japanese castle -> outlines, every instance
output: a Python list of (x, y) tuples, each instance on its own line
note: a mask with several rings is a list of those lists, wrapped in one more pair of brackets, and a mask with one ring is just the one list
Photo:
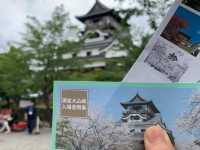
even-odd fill
[(124, 109), (125, 110), (123, 113), (121, 120), (122, 123), (120, 124), (128, 126), (128, 128), (131, 134), (133, 134), (135, 139), (134, 139), (136, 144), (138, 144), (137, 146), (139, 150), (143, 147), (144, 147), (144, 143), (143, 140), (145, 129), (151, 126), (159, 124), (162, 128), (166, 130), (173, 144), (174, 144), (174, 139), (171, 131), (167, 129), (166, 125), (165, 124), (162, 120), (161, 115), (159, 111), (152, 101), (148, 101), (143, 98), (138, 94), (135, 94), (137, 95), (130, 100), (131, 101), (126, 102), (122, 102), (121, 105)]
[[(122, 20), (115, 10), (107, 7), (98, 0), (96, 0), (95, 4), (94, 5), (88, 13), (84, 15), (76, 17), (77, 19), (85, 25), (85, 30), (81, 33), (81, 37), (85, 40), (82, 46), (80, 51), (76, 53), (66, 55), (66, 58), (73, 58), (86, 59), (91, 63), (85, 64), (84, 68), (102, 68), (106, 67), (106, 60), (108, 59), (123, 58), (128, 56), (128, 52), (125, 50), (120, 50), (117, 45), (118, 45), (119, 41), (115, 38), (114, 33), (119, 32), (121, 28), (121, 22)], [(119, 65), (121, 64), (117, 64), (115, 65)]]

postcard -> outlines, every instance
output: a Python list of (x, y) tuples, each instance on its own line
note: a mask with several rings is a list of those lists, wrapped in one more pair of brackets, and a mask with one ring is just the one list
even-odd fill
[(200, 117), (199, 113), (200, 107), (200, 84), (170, 84), (148, 83), (144, 84), (140, 83), (128, 83), (106, 82), (66, 82), (58, 81), (54, 83), (53, 119), (52, 138), (52, 150), (134, 150), (144, 150), (144, 132), (148, 127), (159, 124), (168, 134), (172, 143), (177, 150), (185, 150), (188, 148), (195, 150), (200, 148), (198, 144), (198, 139), (200, 127)]
[(125, 77), (123, 81), (128, 82), (164, 82), (168, 83), (175, 82), (196, 82), (200, 81), (200, 70), (196, 67), (200, 65), (200, 54), (199, 56), (200, 48), (200, 4), (199, 0), (186, 0), (182, 1), (178, 0), (174, 4), (166, 17), (160, 27), (147, 45), (138, 59)]

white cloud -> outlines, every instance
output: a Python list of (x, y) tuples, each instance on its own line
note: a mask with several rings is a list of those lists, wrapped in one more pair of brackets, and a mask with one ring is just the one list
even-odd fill
[[(38, 18), (40, 20), (45, 20), (49, 18), (51, 14), (55, 7), (63, 3), (66, 10), (66, 11), (70, 13), (70, 16), (73, 22), (81, 27), (83, 27), (83, 26), (79, 21), (75, 19), (75, 16), (77, 16), (85, 14), (92, 7), (95, 2), (95, 0), (6, 0), (1, 2), (0, 9), (0, 15), (1, 13), (0, 20), (0, 52), (1, 52), (5, 51), (6, 43), (12, 41), (19, 41), (21, 36), (20, 33), (25, 31), (24, 23), (28, 22), (27, 21), (27, 16), (34, 16)], [(101, 0), (105, 5), (111, 8), (118, 7), (118, 6), (115, 0)]]
[[(74, 16), (81, 15), (85, 13), (91, 8), (95, 1), (96, 0), (5, 0), (7, 1), (2, 1), (0, 7), (0, 15), (1, 13), (0, 22), (0, 52), (4, 51), (6, 46), (7, 42), (20, 40), (20, 35), (19, 33), (25, 31), (24, 24), (27, 20), (27, 16), (34, 16), (38, 18), (40, 20), (45, 20), (49, 18), (51, 14), (55, 7), (61, 4), (64, 4), (66, 11), (69, 12), (74, 23), (81, 25), (74, 17)], [(115, 0), (102, 0), (103, 3), (110, 7), (113, 7), (114, 1)]]
[(16, 3), (16, 1), (12, 1), (8, 0), (9, 1), (5, 1), (1, 2), (0, 9), (0, 15), (1, 13), (0, 22), (0, 46), (4, 48), (7, 42), (18, 38), (19, 37), (18, 33), (23, 26), (23, 22), (25, 21), (25, 16), (22, 10), (23, 4), (19, 3)]

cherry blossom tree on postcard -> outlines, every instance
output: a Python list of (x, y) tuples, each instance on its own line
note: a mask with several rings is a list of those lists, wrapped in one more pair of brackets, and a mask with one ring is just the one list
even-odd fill
[(185, 112), (183, 116), (178, 120), (177, 124), (178, 128), (179, 128), (183, 131), (185, 131), (193, 136), (194, 138), (193, 142), (188, 146), (188, 149), (199, 149), (200, 147), (200, 90), (195, 90), (197, 91), (194, 91), (192, 96), (191, 96), (189, 109)]

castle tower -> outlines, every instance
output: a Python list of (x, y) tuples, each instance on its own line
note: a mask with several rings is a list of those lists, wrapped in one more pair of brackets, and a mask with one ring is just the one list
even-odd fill
[(131, 101), (126, 102), (122, 102), (121, 104), (125, 111), (123, 112), (121, 120), (122, 123), (120, 124), (127, 126), (131, 134), (133, 134), (135, 139), (134, 138), (135, 141), (138, 145), (138, 147), (143, 147), (143, 140), (145, 129), (154, 125), (160, 124), (159, 125), (164, 129), (165, 129), (169, 136), (173, 144), (174, 144), (174, 139), (171, 131), (167, 129), (165, 124), (162, 120), (160, 112), (157, 108), (152, 101), (144, 100), (146, 99), (142, 98), (139, 94), (135, 94), (137, 95), (130, 100)]
[(150, 119), (157, 114), (160, 114), (159, 110), (156, 107), (153, 103), (152, 101), (148, 101), (144, 99), (138, 94), (136, 94), (136, 96), (129, 101), (127, 102), (123, 102), (121, 103), (122, 107), (126, 110), (123, 114), (122, 121), (125, 122), (132, 122), (145, 121), (149, 119)]
[(95, 4), (94, 5), (90, 10), (89, 12), (84, 15), (80, 16), (77, 17), (78, 20), (85, 24), (86, 28), (85, 29), (86, 32), (90, 30), (96, 30), (96, 29), (104, 31), (111, 31), (120, 29), (121, 19), (117, 14), (114, 9), (111, 9), (106, 6), (103, 4), (98, 0), (96, 0)]
[[(96, 1), (93, 7), (84, 15), (76, 17), (77, 19), (85, 25), (85, 29), (82, 33), (82, 37), (84, 40), (83, 46), (82, 44), (81, 49), (78, 53), (71, 54), (71, 58), (87, 59), (90, 63), (86, 64), (84, 68), (94, 69), (92, 68), (105, 68), (107, 64), (105, 63), (109, 59), (116, 59), (120, 58), (120, 59), (128, 56), (128, 51), (123, 49), (119, 49), (119, 46), (116, 45), (120, 44), (114, 35), (115, 33), (120, 31), (121, 27), (121, 22), (122, 20), (115, 10), (109, 8), (103, 4), (98, 0), (96, 0)], [(120, 66), (121, 64), (120, 63), (116, 64), (116, 65)], [(69, 58), (70, 58), (68, 54), (67, 56)]]

